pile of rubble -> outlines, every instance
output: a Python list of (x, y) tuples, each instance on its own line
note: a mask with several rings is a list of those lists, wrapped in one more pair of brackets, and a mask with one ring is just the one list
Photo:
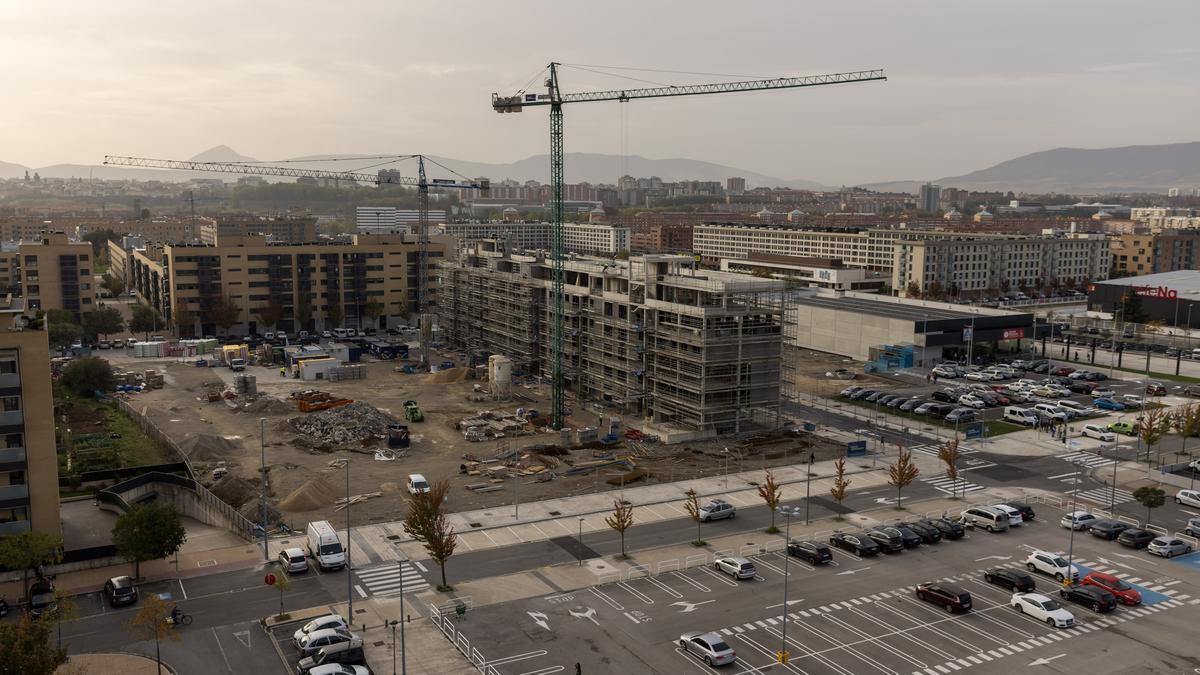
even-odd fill
[(354, 403), (316, 413), (290, 418), (288, 424), (292, 430), (318, 444), (334, 446), (351, 444), (368, 445), (377, 440), (387, 441), (389, 425), (397, 424), (398, 420), (369, 404), (361, 402)]
[(533, 433), (526, 417), (522, 416), (523, 409), (518, 409), (518, 414), (510, 415), (489, 410), (479, 411), (475, 416), (461, 419), (457, 424), (458, 429), (462, 432), (464, 439), (473, 442), (502, 438), (506, 436), (521, 435)]

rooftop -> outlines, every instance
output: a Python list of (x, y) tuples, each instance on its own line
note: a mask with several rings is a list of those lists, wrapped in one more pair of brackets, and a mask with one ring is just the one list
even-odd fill
[(875, 316), (881, 316), (917, 322), (924, 320), (969, 320), (976, 317), (1016, 316), (1020, 313), (983, 308), (969, 308), (957, 309), (945, 303), (918, 301), (859, 293), (821, 293), (813, 295), (799, 295), (793, 300), (797, 304)]
[(1194, 270), (1181, 270), (1133, 277), (1126, 277), (1095, 282), (1098, 285), (1141, 286), (1162, 286), (1180, 292), (1187, 292), (1200, 291), (1200, 271)]

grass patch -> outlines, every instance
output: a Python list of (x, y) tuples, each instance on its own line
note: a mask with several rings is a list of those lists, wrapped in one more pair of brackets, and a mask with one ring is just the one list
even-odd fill
[[(56, 388), (57, 402), (67, 418), (67, 427), (71, 429), (74, 462), (73, 472), (162, 464), (171, 460), (168, 450), (143, 432), (133, 420), (114, 406), (98, 402), (93, 399), (64, 394), (62, 388)], [(66, 474), (65, 457), (60, 457), (60, 471)]]
[(1000, 420), (988, 421), (985, 424), (986, 434), (988, 438), (992, 437), (1023, 430), (1028, 429), (1028, 427), (1007, 422)]

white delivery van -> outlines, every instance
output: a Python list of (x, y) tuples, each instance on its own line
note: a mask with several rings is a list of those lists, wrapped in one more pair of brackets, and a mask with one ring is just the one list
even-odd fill
[(308, 551), (322, 570), (340, 569), (345, 566), (346, 561), (345, 552), (336, 532), (328, 521), (316, 521), (309, 523), (307, 530), (308, 544)]
[(1036, 426), (1038, 419), (1036, 413), (1029, 409), (1016, 406), (1008, 406), (1004, 408), (1003, 421), (1011, 422), (1027, 426)]

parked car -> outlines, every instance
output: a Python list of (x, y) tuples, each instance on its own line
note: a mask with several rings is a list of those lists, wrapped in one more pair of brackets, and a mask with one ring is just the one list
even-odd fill
[(827, 545), (820, 543), (814, 542), (791, 540), (787, 546), (787, 553), (791, 556), (802, 559), (812, 565), (826, 564), (832, 561), (832, 551)]
[(861, 386), (853, 385), (848, 387), (847, 387), (840, 392), (840, 396), (849, 397), (865, 388)]
[(1139, 396), (1131, 394), (1126, 394), (1121, 397), (1121, 402), (1127, 407), (1141, 408), (1144, 407), (1145, 403), (1144, 399)]
[(325, 646), (359, 639), (347, 629), (348, 628), (332, 628), (316, 630), (304, 635), (298, 642), (297, 646), (302, 657), (312, 656)]
[(983, 409), (987, 407), (986, 401), (972, 394), (964, 394), (958, 398), (957, 403), (961, 406), (976, 409)]
[(864, 389), (860, 389), (860, 390), (848, 396), (852, 400), (862, 400), (871, 395), (878, 393), (878, 390)]
[(1134, 436), (1138, 433), (1138, 426), (1134, 423), (1122, 421), (1110, 423), (1107, 427), (1108, 430), (1118, 434)]
[(1090, 525), (1098, 520), (1096, 516), (1086, 511), (1075, 511), (1065, 514), (1060, 521), (1060, 525), (1065, 528), (1080, 531), (1086, 530)]
[(891, 400), (887, 403), (887, 407), (893, 409), (900, 409), (902, 405), (903, 405), (913, 399), (902, 396), (897, 396)]
[[(372, 675), (370, 670), (366, 665), (352, 664), (327, 664), (317, 665), (307, 671), (307, 675)], [(321, 651), (325, 651), (325, 647)]]
[(1093, 536), (1108, 540), (1116, 540), (1123, 531), (1130, 528), (1129, 525), (1120, 521), (1109, 519), (1099, 519), (1088, 526), (1088, 530)]
[(1036, 583), (1032, 576), (1021, 570), (1012, 568), (998, 567), (989, 569), (984, 572), (985, 582), (1018, 592), (1031, 592), (1036, 590)]
[(1196, 537), (1200, 537), (1200, 517), (1194, 517), (1188, 519), (1187, 523), (1184, 530), (1184, 533), (1190, 536)]
[(728, 556), (718, 558), (714, 560), (714, 566), (717, 571), (729, 574), (736, 579), (751, 579), (757, 576), (757, 571), (753, 563), (744, 557), (736, 556)]
[(1117, 543), (1129, 548), (1140, 549), (1145, 548), (1155, 539), (1157, 535), (1151, 531), (1130, 528), (1124, 531), (1117, 537)]
[(1012, 597), (1010, 604), (1021, 613), (1026, 614), (1053, 627), (1060, 628), (1066, 628), (1074, 626), (1074, 616), (1057, 601), (1047, 596), (1037, 593), (1015, 593)]
[(115, 607), (137, 603), (138, 593), (136, 587), (132, 578), (128, 576), (117, 576), (106, 581), (104, 585), (104, 595), (108, 602), (110, 607)]
[(965, 529), (961, 523), (945, 518), (933, 518), (920, 521), (924, 523), (928, 523), (937, 528), (945, 539), (961, 539), (965, 534)]
[(1117, 602), (1115, 596), (1107, 591), (1095, 586), (1078, 585), (1060, 589), (1059, 594), (1062, 599), (1091, 607), (1094, 612), (1101, 613), (1110, 612), (1116, 610)]
[(942, 532), (935, 526), (925, 521), (909, 521), (901, 524), (904, 527), (918, 535), (923, 543), (930, 544), (939, 542), (942, 537)]
[(732, 518), (736, 516), (736, 508), (731, 504), (720, 499), (716, 499), (701, 507), (698, 515), (700, 522), (707, 522), (727, 518)]
[(1101, 410), (1114, 411), (1121, 411), (1125, 410), (1125, 405), (1109, 398), (1097, 398), (1093, 400), (1093, 405)]
[(1145, 390), (1145, 394), (1149, 396), (1165, 396), (1167, 393), (1166, 387), (1162, 383), (1156, 382), (1147, 382)]
[(902, 404), (899, 408), (900, 411), (907, 412), (914, 412), (921, 406), (928, 402), (918, 397), (915, 397)]
[(897, 531), (895, 534), (889, 533), (882, 529), (873, 529), (865, 532), (865, 535), (876, 543), (885, 552), (891, 553), (903, 551), (905, 547), (900, 535)]
[(942, 378), (957, 378), (959, 374), (958, 370), (954, 368), (938, 366), (931, 371), (933, 375)]
[(1104, 428), (1096, 424), (1085, 424), (1082, 428), (1081, 432), (1082, 436), (1096, 439), (1105, 442), (1115, 442), (1117, 437), (1115, 433)]
[(856, 555), (864, 557), (874, 556), (880, 552), (880, 546), (872, 539), (863, 535), (842, 533), (836, 533), (830, 537), (830, 544), (835, 547), (854, 552)]
[(1142, 600), (1141, 594), (1128, 583), (1113, 575), (1097, 572), (1091, 572), (1085, 576), (1081, 582), (1082, 586), (1094, 586), (1112, 594), (1117, 600), (1126, 605), (1133, 606), (1140, 604)]
[(886, 394), (876, 397), (873, 402), (878, 405), (885, 405), (891, 401), (899, 397), (899, 395), (895, 394)]
[(963, 424), (975, 421), (976, 417), (975, 411), (970, 408), (964, 407), (956, 407), (948, 414), (944, 418), (946, 422)]
[(1046, 551), (1035, 551), (1026, 558), (1025, 565), (1030, 572), (1039, 572), (1053, 577), (1060, 582), (1067, 578), (1078, 580), (1080, 576), (1079, 569), (1060, 556)]
[(975, 527), (985, 529), (989, 532), (1006, 532), (1010, 527), (1008, 515), (998, 510), (984, 506), (975, 506), (962, 511), (962, 518), (965, 524)]
[(1178, 490), (1174, 497), (1175, 504), (1187, 505), (1196, 508), (1200, 508), (1200, 491), (1188, 489)]
[(1004, 503), (1003, 505), (1017, 510), (1021, 514), (1023, 521), (1027, 522), (1035, 520), (1036, 515), (1034, 509), (1026, 503), (1013, 501)]
[(932, 409), (939, 404), (932, 402), (924, 402), (912, 410), (913, 413), (917, 415), (928, 415)]
[(923, 601), (941, 605), (948, 612), (965, 612), (971, 609), (972, 603), (971, 594), (961, 587), (953, 584), (939, 582), (925, 582), (917, 585), (916, 590), (916, 596)]
[(902, 524), (881, 528), (890, 535), (899, 535), (905, 549), (918, 547), (922, 544), (923, 540), (922, 536)]
[(949, 403), (954, 402), (958, 399), (951, 391), (945, 390), (940, 390), (932, 393), (931, 398), (935, 401)]
[(1010, 527), (1017, 527), (1022, 525), (1024, 521), (1022, 514), (1018, 509), (1004, 504), (995, 504), (992, 508), (1000, 511), (1007, 515)]
[(278, 557), (279, 562), (282, 569), (289, 573), (307, 572), (308, 568), (308, 562), (304, 550), (297, 547), (291, 547), (281, 551)]
[(1093, 398), (1093, 405), (1095, 405), (1095, 399), (1102, 398), (1112, 399), (1116, 395), (1115, 391), (1109, 388), (1097, 388), (1092, 390), (1091, 395)]
[(1152, 540), (1147, 547), (1147, 552), (1156, 555), (1167, 558), (1171, 558), (1178, 555), (1183, 555), (1192, 552), (1192, 546), (1184, 541), (1180, 539), (1172, 537), (1163, 537), (1159, 536)]
[(869, 403), (873, 403), (877, 401), (882, 397), (888, 395), (888, 392), (884, 391), (877, 391), (870, 394), (861, 400)]
[(680, 646), (685, 653), (697, 655), (708, 666), (724, 665), (734, 663), (736, 659), (735, 651), (726, 643), (720, 634), (713, 632), (704, 633), (696, 632), (689, 632), (681, 635), (679, 639)]

